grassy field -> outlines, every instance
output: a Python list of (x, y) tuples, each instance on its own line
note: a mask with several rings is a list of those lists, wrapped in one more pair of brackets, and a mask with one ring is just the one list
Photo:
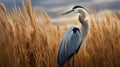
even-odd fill
[[(46, 12), (42, 10), (39, 12), (32, 9), (31, 5), (30, 0), (27, 0), (27, 4), (24, 4), (24, 2), (22, 2), (22, 9), (17, 9), (14, 5), (13, 12), (12, 10), (9, 14), (6, 10), (5, 6), (2, 4), (0, 4), (0, 67), (57, 67), (56, 57), (59, 44), (61, 38), (65, 32), (69, 27), (69, 26), (53, 25), (49, 17)], [(97, 16), (95, 14), (90, 18), (89, 22), (90, 28), (87, 37), (84, 42), (83, 41), (82, 47), (79, 52), (75, 57), (75, 67), (120, 67), (120, 11), (119, 11), (112, 15), (108, 12), (106, 14), (103, 18), (99, 21)], [(67, 67), (67, 64), (65, 64), (65, 67)], [(78, 24), (79, 26), (79, 21)], [(71, 64), (72, 66), (72, 61)]]

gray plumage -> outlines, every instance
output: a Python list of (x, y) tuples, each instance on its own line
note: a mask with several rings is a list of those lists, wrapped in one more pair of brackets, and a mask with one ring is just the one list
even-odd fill
[[(68, 30), (64, 35), (60, 43), (59, 50), (58, 48), (57, 62), (59, 67), (63, 67), (64, 63), (70, 60), (74, 53), (74, 52), (78, 53), (78, 51), (83, 41), (87, 34), (88, 30), (88, 24), (86, 19), (85, 21), (86, 13), (84, 11), (85, 9), (84, 8), (84, 7), (80, 6), (74, 6), (72, 10), (62, 14), (63, 15), (73, 12), (78, 13), (80, 13), (79, 18), (78, 18), (80, 22), (82, 25), (81, 29), (80, 27), (75, 25), (69, 28)], [(83, 10), (81, 9), (84, 9)]]
[[(70, 58), (67, 58), (73, 54), (75, 50), (77, 50), (80, 45), (81, 41), (81, 39), (80, 30), (78, 26), (72, 26), (65, 34), (60, 44), (59, 51), (58, 50), (58, 55), (57, 59), (58, 59), (59, 66), (63, 66), (63, 65), (67, 59), (68, 61), (69, 59)], [(79, 31), (74, 32), (72, 31), (74, 28), (78, 28)], [(61, 49), (62, 49), (62, 50), (61, 51)]]

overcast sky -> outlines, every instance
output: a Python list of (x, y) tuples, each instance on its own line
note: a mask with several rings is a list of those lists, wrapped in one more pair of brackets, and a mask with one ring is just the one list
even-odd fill
[[(32, 6), (33, 4), (34, 9), (39, 9), (37, 10), (42, 9), (43, 9), (47, 11), (48, 13), (48, 14), (52, 20), (52, 22), (69, 22), (71, 21), (72, 23), (73, 19), (73, 16), (69, 16), (68, 18), (68, 16), (60, 17), (59, 14), (66, 11), (70, 9), (74, 6), (77, 5), (81, 5), (85, 7), (91, 11), (92, 11), (94, 7), (97, 11), (98, 13), (100, 9), (104, 9), (102, 10), (107, 9), (113, 10), (120, 9), (120, 1), (118, 0), (96, 0), (98, 1), (94, 0), (31, 0), (32, 2)], [(9, 11), (12, 7), (14, 2), (14, 0), (4, 0), (0, 0), (0, 2), (3, 2), (7, 7)], [(20, 1), (22, 0), (15, 0), (17, 2), (15, 3), (19, 6), (21, 5)], [(66, 19), (71, 19), (69, 20), (64, 20)]]

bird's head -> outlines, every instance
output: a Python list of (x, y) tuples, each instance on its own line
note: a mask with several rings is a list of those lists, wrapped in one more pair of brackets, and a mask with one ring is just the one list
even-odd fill
[(73, 13), (78, 13), (82, 16), (85, 17), (86, 15), (85, 16), (86, 12), (89, 13), (89, 11), (85, 8), (82, 6), (74, 6), (71, 10), (61, 14), (61, 16), (72, 13), (75, 14)]

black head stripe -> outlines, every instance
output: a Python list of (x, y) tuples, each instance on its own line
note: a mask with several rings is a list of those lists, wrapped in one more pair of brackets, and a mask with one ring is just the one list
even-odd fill
[(80, 6), (75, 6), (71, 9), (82, 8), (84, 9), (84, 7)]
[(79, 5), (75, 6), (72, 8), (73, 10), (77, 8), (80, 8), (85, 9), (90, 15), (90, 13), (87, 9), (82, 6), (77, 6)]

